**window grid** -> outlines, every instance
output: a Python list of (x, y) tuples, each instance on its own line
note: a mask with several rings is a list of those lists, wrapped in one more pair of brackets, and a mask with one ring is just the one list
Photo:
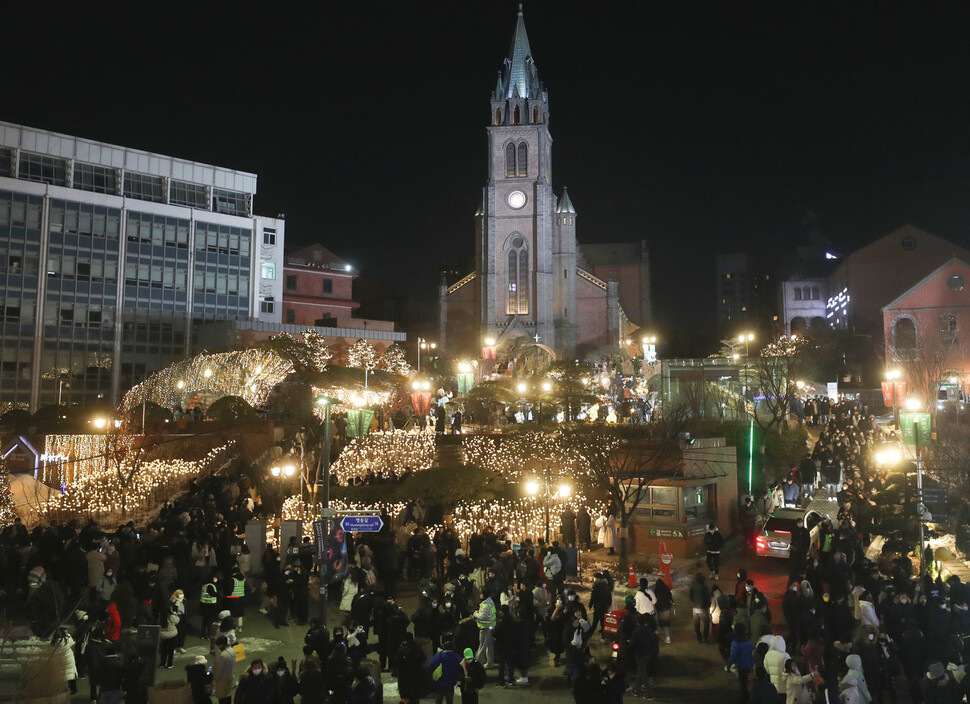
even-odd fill
[(124, 179), (124, 192), (125, 196), (152, 202), (164, 202), (164, 183), (161, 177), (154, 176), (132, 172), (126, 172)]
[(74, 167), (73, 186), (81, 190), (105, 194), (117, 194), (117, 175), (114, 169), (92, 164), (77, 162)]
[(508, 273), (507, 314), (511, 315), (522, 314), (528, 314), (529, 301), (528, 292), (528, 273), (529, 265), (528, 254), (524, 239), (518, 235), (512, 239), (511, 247), (508, 252)]
[(206, 188), (201, 185), (172, 180), (170, 186), (169, 202), (176, 205), (180, 205), (188, 207), (204, 209), (209, 210), (206, 195)]
[(28, 152), (22, 152), (19, 161), (19, 179), (45, 183), (58, 186), (65, 186), (67, 170), (65, 160), (59, 158)]
[(248, 215), (246, 203), (246, 194), (219, 188), (213, 188), (213, 210), (220, 213), (245, 217)]
[(13, 177), (12, 158), (12, 152), (10, 149), (0, 148), (0, 177)]

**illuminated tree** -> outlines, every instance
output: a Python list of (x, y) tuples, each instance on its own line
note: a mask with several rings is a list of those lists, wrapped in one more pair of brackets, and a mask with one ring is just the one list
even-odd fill
[(17, 514), (14, 502), (11, 493), (9, 482), (9, 476), (4, 463), (0, 462), (0, 529), (12, 524)]
[(400, 346), (395, 343), (390, 346), (377, 362), (377, 368), (402, 376), (410, 376), (413, 370), (406, 360), (405, 352)]
[(371, 372), (377, 368), (378, 360), (378, 354), (373, 345), (362, 339), (358, 339), (350, 348), (347, 354), (348, 366), (364, 369)]
[(764, 431), (780, 431), (787, 427), (788, 417), (798, 393), (797, 382), (808, 372), (810, 364), (809, 353), (812, 346), (805, 337), (794, 335), (783, 335), (763, 349), (758, 357), (747, 359), (741, 373), (747, 377), (743, 382), (749, 390), (755, 389), (762, 398), (760, 409), (746, 403), (746, 411)]

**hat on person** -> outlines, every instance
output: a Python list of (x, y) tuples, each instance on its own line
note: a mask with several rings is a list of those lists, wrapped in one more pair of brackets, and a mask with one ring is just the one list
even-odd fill
[(464, 556), (465, 553), (464, 552), (461, 548), (457, 548), (455, 552), (455, 556)]
[(628, 610), (633, 610), (635, 607), (635, 597), (631, 595), (625, 598), (625, 604)]
[(204, 655), (200, 655), (195, 657), (195, 664), (203, 664), (203, 665), (207, 663), (207, 659)]
[(464, 658), (469, 660), (474, 659), (474, 653), (472, 649), (471, 648), (468, 648), (464, 649), (463, 654)]
[(934, 681), (945, 675), (945, 667), (939, 662), (935, 662), (930, 665), (926, 675), (927, 679)]

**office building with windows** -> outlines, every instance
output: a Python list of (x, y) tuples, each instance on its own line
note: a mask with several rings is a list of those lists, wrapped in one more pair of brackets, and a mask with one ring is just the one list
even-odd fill
[(257, 175), (16, 125), (0, 121), (0, 403), (36, 408), (53, 403), (116, 402), (122, 393), (150, 373), (192, 353), (194, 328), (211, 321), (247, 319), (278, 324), (281, 317), (284, 220), (253, 215)]

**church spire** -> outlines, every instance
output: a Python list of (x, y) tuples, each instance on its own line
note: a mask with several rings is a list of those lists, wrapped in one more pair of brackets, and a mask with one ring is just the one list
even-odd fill
[(522, 6), (520, 2), (516, 24), (508, 56), (505, 61), (505, 72), (503, 78), (504, 94), (502, 98), (509, 99), (515, 97), (531, 99), (541, 99), (543, 90), (539, 82), (525, 25)]

